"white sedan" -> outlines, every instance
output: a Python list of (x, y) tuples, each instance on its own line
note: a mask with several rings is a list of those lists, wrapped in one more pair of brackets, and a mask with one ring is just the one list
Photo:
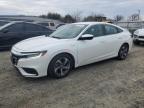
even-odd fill
[(135, 44), (139, 44), (140, 42), (144, 42), (144, 29), (139, 29), (135, 31), (134, 34), (134, 42)]
[(79, 23), (75, 23), (66, 25), (61, 27), (49, 36), (42, 36), (28, 39), (18, 43), (12, 47), (11, 54), (11, 59), (13, 64), (20, 72), (23, 76), (28, 77), (39, 77), (48, 76), (56, 78), (61, 78), (67, 76), (71, 70), (77, 67), (85, 65), (103, 60), (115, 57), (117, 57), (122, 60), (126, 59), (128, 53), (132, 46), (132, 41), (131, 34), (126, 30), (122, 28), (115, 25), (110, 24), (101, 22), (81, 22)]

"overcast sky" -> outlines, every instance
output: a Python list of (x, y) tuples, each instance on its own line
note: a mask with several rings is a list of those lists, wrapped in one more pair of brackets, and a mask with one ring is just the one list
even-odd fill
[(137, 13), (139, 8), (141, 10), (141, 14), (144, 15), (144, 0), (0, 0), (0, 15), (14, 15), (38, 15), (45, 14), (49, 12), (56, 12), (64, 15), (68, 13), (71, 14), (75, 13), (77, 10), (82, 12), (83, 15), (98, 14), (103, 14), (108, 17), (113, 18), (114, 15), (120, 14), (126, 16), (128, 16), (134, 13)]

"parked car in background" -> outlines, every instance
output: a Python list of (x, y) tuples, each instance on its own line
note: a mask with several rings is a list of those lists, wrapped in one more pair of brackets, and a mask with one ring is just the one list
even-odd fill
[(134, 37), (134, 42), (135, 44), (139, 44), (140, 42), (144, 42), (144, 29), (139, 29), (135, 31), (134, 34), (133, 39)]
[(10, 23), (9, 23), (1, 27), (0, 28), (0, 49), (10, 48), (11, 46), (20, 41), (25, 39), (37, 36), (44, 35), (48, 35), (52, 33), (53, 31), (43, 26), (35, 24), (23, 22), (12, 22)]
[(60, 24), (56, 26), (56, 29), (66, 24), (63, 24), (65, 23), (61, 24)]
[(13, 65), (20, 71), (23, 76), (28, 77), (40, 77), (48, 75), (49, 76), (56, 78), (62, 78), (68, 75), (70, 71), (74, 68), (88, 64), (96, 62), (110, 58), (117, 57), (121, 60), (127, 59), (126, 58), (128, 54), (128, 53), (132, 46), (132, 39), (131, 35), (128, 30), (126, 30), (122, 28), (111, 24), (99, 22), (80, 22), (82, 23), (77, 23), (65, 25), (61, 27), (54, 32), (48, 37), (45, 37), (45, 36), (28, 39), (18, 43), (12, 47), (11, 53), (11, 57)]
[(6, 24), (10, 23), (9, 22), (9, 21), (0, 20), (0, 27), (5, 25)]
[(55, 30), (56, 28), (56, 24), (53, 22), (35, 22), (35, 23), (46, 27), (50, 29)]

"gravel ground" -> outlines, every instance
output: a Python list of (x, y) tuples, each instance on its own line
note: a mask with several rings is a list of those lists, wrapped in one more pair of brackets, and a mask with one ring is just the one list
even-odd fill
[(74, 70), (69, 76), (63, 79), (57, 79), (59, 80), (48, 78), (43, 78), (35, 79), (25, 78), (20, 75), (13, 67), (10, 61), (9, 56), (9, 52), (0, 52), (0, 108), (144, 108), (144, 46), (135, 46), (131, 52), (128, 57), (125, 61), (120, 61), (116, 59), (112, 59), (89, 65), (85, 66), (79, 68)]

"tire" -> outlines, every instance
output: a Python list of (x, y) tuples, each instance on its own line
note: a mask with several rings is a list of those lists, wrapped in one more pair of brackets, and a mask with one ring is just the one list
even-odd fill
[(63, 53), (65, 54), (60, 54), (54, 57), (50, 63), (48, 67), (48, 76), (52, 77), (53, 78), (59, 78), (57, 79), (65, 77), (69, 74), (72, 69), (74, 65), (74, 62), (72, 58), (69, 54), (67, 54)]
[(129, 45), (127, 44), (123, 44), (120, 49), (118, 53), (118, 59), (121, 60), (125, 60), (127, 57), (129, 50)]

